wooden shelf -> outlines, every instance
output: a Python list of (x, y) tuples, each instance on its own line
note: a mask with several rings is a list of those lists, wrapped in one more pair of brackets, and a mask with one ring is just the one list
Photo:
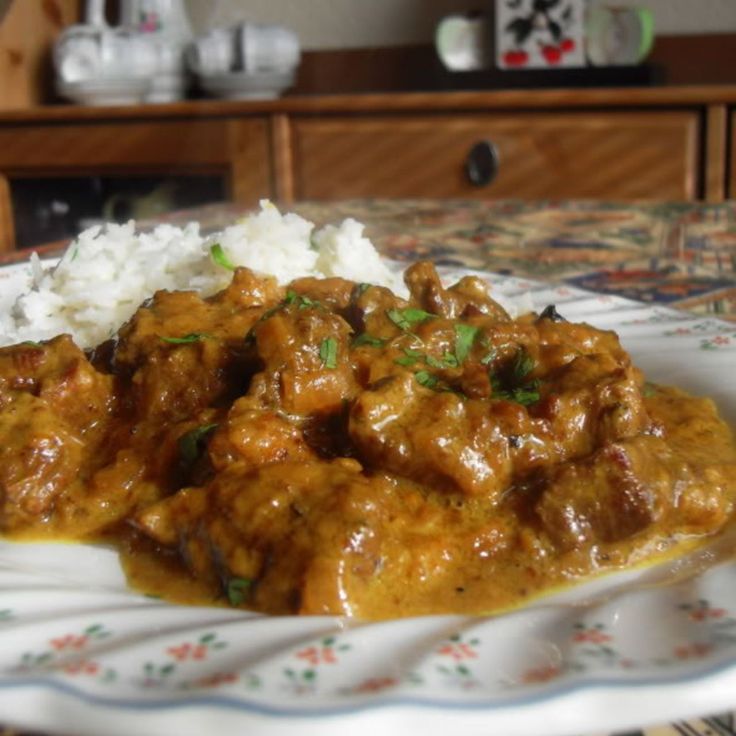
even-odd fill
[[(296, 198), (336, 199), (351, 196), (576, 198), (722, 200), (734, 192), (734, 146), (731, 142), (736, 106), (736, 85), (702, 85), (677, 87), (380, 93), (288, 96), (274, 101), (193, 100), (171, 104), (116, 107), (46, 106), (0, 113), (0, 201), (0, 250), (14, 248), (7, 193), (16, 177), (188, 172), (221, 172), (233, 200), (249, 206), (266, 196), (287, 203)], [(493, 141), (502, 155), (501, 169), (494, 185), (472, 188), (463, 171), (468, 149), (479, 140)]]

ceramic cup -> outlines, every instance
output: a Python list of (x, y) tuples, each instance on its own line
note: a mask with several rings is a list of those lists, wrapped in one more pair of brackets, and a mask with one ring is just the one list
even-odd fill
[(654, 39), (654, 17), (652, 11), (644, 7), (626, 7), (610, 6), (600, 3), (594, 3), (589, 7), (586, 25), (586, 49), (589, 62), (597, 66), (609, 66), (634, 65), (642, 62), (650, 52)]
[(487, 19), (481, 16), (451, 15), (442, 19), (437, 27), (435, 35), (435, 45), (438, 56), (446, 68), (451, 71), (472, 71), (484, 69), (490, 65), (490, 29)]
[(236, 34), (235, 29), (216, 28), (203, 35), (196, 38), (186, 49), (185, 56), (188, 67), (196, 74), (206, 76), (232, 71), (235, 65), (236, 53)]
[(248, 23), (244, 23), (237, 28), (236, 35), (238, 42), (239, 59), (236, 63), (246, 73), (282, 71), (292, 70), (298, 66), (300, 59), (300, 49), (298, 37), (294, 32), (282, 26)]

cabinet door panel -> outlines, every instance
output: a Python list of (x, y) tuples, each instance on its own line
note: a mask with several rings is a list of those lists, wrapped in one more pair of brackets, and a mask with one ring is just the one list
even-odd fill
[[(698, 117), (695, 112), (660, 111), (656, 112), (527, 113), (498, 115), (417, 117), (303, 118), (294, 121), (295, 197), (310, 199), (335, 199), (353, 197), (432, 197), (607, 198), (690, 199), (696, 196), (698, 181)], [(470, 150), (481, 142), (491, 143), (498, 157), (498, 170), (494, 180), (484, 186), (475, 186), (468, 176), (467, 161)]]
[(131, 172), (167, 173), (193, 171), (222, 172), (229, 175), (232, 197), (240, 203), (253, 204), (261, 197), (272, 196), (269, 131), (267, 120), (259, 118), (241, 119), (154, 121), (107, 121), (90, 124), (43, 124), (27, 126), (8, 126), (0, 128), (0, 171), (11, 176), (50, 176), (77, 173), (122, 175)]
[(726, 198), (731, 199), (736, 198), (736, 110), (730, 110), (727, 138), (728, 136), (728, 149), (730, 153), (727, 164), (727, 173)]

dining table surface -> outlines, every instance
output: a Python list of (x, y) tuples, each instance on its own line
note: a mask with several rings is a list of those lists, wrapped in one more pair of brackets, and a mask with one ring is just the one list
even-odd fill
[[(422, 200), (350, 200), (334, 202), (299, 202), (282, 208), (299, 214), (320, 226), (352, 218), (365, 224), (365, 234), (385, 257), (405, 262), (427, 259), (438, 265), (456, 266), (555, 283), (608, 295), (615, 295), (736, 322), (736, 201), (716, 204), (650, 201), (644, 202), (475, 200)], [(627, 736), (723, 736), (736, 733), (736, 696), (734, 692), (734, 713), (704, 714), (700, 719), (646, 727), (627, 732)], [(234, 203), (213, 203), (137, 223), (142, 229), (163, 223), (181, 225), (196, 220), (204, 233), (215, 232), (236, 221), (248, 211)], [(736, 329), (726, 323), (719, 339), (736, 344)], [(28, 257), (28, 250), (4, 255), (0, 261), (11, 262)], [(48, 256), (59, 250), (59, 242), (37, 249)], [(0, 728), (0, 736), (22, 733)]]

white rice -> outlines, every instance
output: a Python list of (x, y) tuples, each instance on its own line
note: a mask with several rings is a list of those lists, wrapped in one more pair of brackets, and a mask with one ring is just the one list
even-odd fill
[(13, 306), (0, 312), (0, 345), (47, 339), (62, 333), (70, 333), (81, 347), (91, 347), (106, 339), (131, 317), (140, 304), (158, 290), (192, 289), (207, 297), (228, 285), (232, 275), (230, 270), (213, 262), (211, 247), (218, 242), (229, 262), (236, 266), (246, 266), (260, 273), (271, 274), (282, 284), (303, 276), (336, 276), (383, 285), (393, 289), (403, 289), (400, 277), (383, 262), (370, 241), (362, 236), (363, 226), (352, 219), (337, 227), (331, 226), (315, 231), (313, 223), (293, 213), (282, 215), (272, 203), (263, 200), (260, 211), (206, 238), (200, 235), (198, 225), (193, 223), (181, 228), (162, 224), (149, 233), (136, 232), (134, 221), (123, 225), (110, 224), (88, 228), (68, 247), (57, 265), (45, 268), (34, 253), (26, 276), (14, 294), (3, 294), (3, 302)]
[(232, 276), (231, 271), (212, 260), (211, 247), (218, 242), (228, 262), (236, 266), (246, 266), (260, 273), (274, 275), (281, 285), (301, 276), (329, 277), (336, 276), (385, 286), (400, 294), (406, 294), (399, 270), (390, 268), (363, 233), (364, 225), (348, 218), (339, 226), (329, 225), (315, 232), (313, 223), (293, 213), (283, 215), (269, 201), (262, 201), (260, 211), (209, 237), (201, 237), (197, 223), (181, 228), (162, 224), (149, 233), (136, 233), (135, 224), (94, 226), (82, 232), (54, 267), (46, 267), (33, 255), (26, 276), (16, 284), (15, 293), (2, 293), (0, 302), (12, 308), (0, 309), (0, 346), (19, 342), (44, 340), (62, 333), (71, 334), (80, 347), (91, 347), (105, 340), (130, 318), (141, 303), (158, 290), (194, 290), (207, 297), (227, 286)]

